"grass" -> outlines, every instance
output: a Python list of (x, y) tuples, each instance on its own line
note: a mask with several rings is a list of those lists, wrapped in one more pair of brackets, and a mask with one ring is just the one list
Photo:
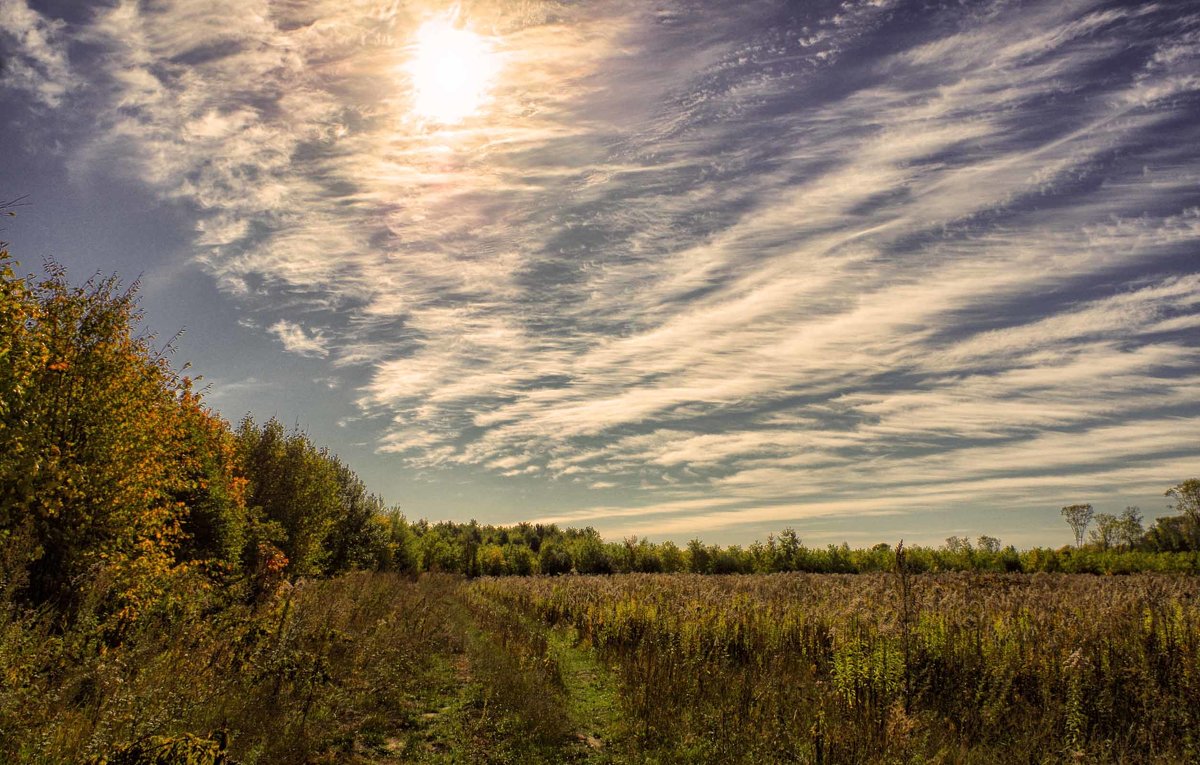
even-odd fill
[(907, 609), (894, 576), (789, 575), (716, 577), (646, 575), (479, 581), (470, 586), (486, 597), (543, 624), (578, 629), (617, 678), (626, 733), (624, 745), (641, 762), (1023, 762), (1170, 763), (1196, 761), (1200, 726), (1200, 584), (1192, 578), (965, 575), (915, 577)]
[(589, 646), (584, 645), (577, 630), (565, 626), (547, 630), (550, 649), (557, 662), (565, 692), (566, 712), (576, 739), (586, 747), (589, 755), (588, 762), (623, 762), (616, 752), (627, 736), (620, 700), (620, 691), (609, 669), (603, 665)]
[(414, 703), (436, 674), (439, 658), (453, 649), (455, 638), (445, 614), (446, 589), (454, 583), (429, 580), (417, 583), (396, 576), (359, 574), (335, 580), (308, 582), (262, 607), (228, 603), (146, 623), (114, 645), (82, 623), (64, 634), (40, 616), (8, 612), (0, 629), (0, 671), (7, 681), (0, 690), (0, 761), (28, 763), (77, 763), (132, 747), (153, 737), (179, 737), (187, 732), (207, 739), (218, 733), (228, 740), (228, 755), (241, 764), (354, 761), (363, 741), (385, 740), (415, 716)]
[(7, 612), (0, 630), (0, 761), (20, 763), (204, 763), (381, 765), (385, 763), (602, 763), (614, 765), (687, 762), (914, 763), (1026, 762), (1167, 763), (1197, 761), (1200, 729), (1200, 584), (1189, 578), (1136, 578), (961, 576), (913, 578), (910, 620), (902, 620), (898, 589), (888, 577), (796, 575), (712, 577), (646, 575), (483, 580), (356, 574), (332, 580), (309, 581), (265, 604), (211, 603), (145, 623), (114, 644), (81, 625), (65, 633), (37, 615)]

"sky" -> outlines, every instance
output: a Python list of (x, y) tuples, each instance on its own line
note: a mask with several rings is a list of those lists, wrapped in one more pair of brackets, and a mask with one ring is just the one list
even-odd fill
[(948, 536), (991, 535), (1021, 547), (1071, 542), (1058, 508), (1083, 501), (1112, 514), (1137, 504), (1149, 519), (1169, 512), (1164, 490), (1200, 472), (1200, 8), (1194, 2), (662, 1), (436, 3), (372, 0), (0, 0), (0, 199), (26, 198), (2, 235), (30, 271), (52, 256), (80, 281), (97, 271), (139, 279), (147, 326), (164, 340), (183, 328), (175, 358), (203, 377), (209, 403), (228, 419), (277, 417), (339, 453), (376, 492), (414, 518), (591, 525), (607, 536), (744, 544), (790, 526), (809, 544), (940, 543)]

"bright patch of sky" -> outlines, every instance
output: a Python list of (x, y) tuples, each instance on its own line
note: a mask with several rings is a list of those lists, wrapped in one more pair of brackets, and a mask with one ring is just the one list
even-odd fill
[(80, 2), (0, 0), (0, 200), (28, 193), (32, 204), (4, 231), (19, 258), (57, 257), (82, 279), (95, 268), (143, 278), (149, 323), (165, 336), (189, 326), (181, 351), (211, 383), (210, 401), (233, 420), (247, 410), (303, 424), (410, 515), (491, 521), (554, 520), (621, 536), (747, 542), (790, 524), (809, 542), (939, 541), (950, 534), (991, 534), (1022, 546), (1070, 541), (1056, 508), (1081, 501), (1113, 514), (1136, 503), (1151, 517), (1166, 512), (1163, 490), (1200, 472), (1200, 11), (1188, 2), (661, 2), (401, 4), (388, 0)]

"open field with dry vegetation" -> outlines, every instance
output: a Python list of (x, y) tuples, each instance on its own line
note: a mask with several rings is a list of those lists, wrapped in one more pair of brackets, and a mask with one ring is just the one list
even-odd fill
[(315, 762), (584, 762), (637, 763), (708, 762), (1030, 762), (1171, 763), (1195, 761), (1200, 730), (1200, 581), (1190, 577), (1053, 575), (638, 575), (463, 579), (359, 573), (328, 580), (308, 580), (256, 605), (192, 607), (158, 613), (116, 645), (100, 645), (86, 618), (66, 633), (35, 617), (9, 613), (0, 637), (0, 757), (11, 762), (48, 763), (234, 762), (248, 764)]

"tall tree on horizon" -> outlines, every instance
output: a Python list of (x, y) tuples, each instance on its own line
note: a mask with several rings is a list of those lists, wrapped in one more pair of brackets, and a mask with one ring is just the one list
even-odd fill
[(1092, 504), (1073, 504), (1062, 508), (1061, 513), (1064, 518), (1074, 533), (1076, 547), (1082, 547), (1086, 531), (1094, 515), (1094, 510)]

